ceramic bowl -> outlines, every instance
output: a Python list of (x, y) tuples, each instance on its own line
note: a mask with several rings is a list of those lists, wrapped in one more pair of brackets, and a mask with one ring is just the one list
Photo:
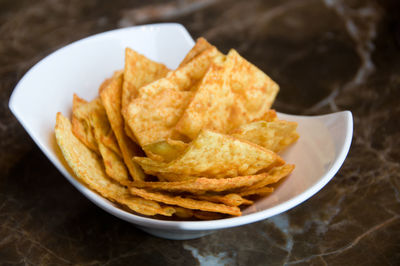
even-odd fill
[(80, 97), (90, 100), (97, 96), (99, 86), (105, 78), (110, 77), (115, 70), (122, 69), (124, 65), (124, 48), (130, 47), (152, 59), (163, 63), (172, 69), (176, 68), (185, 55), (195, 43), (183, 25), (167, 23), (139, 26), (115, 30), (99, 34), (77, 41), (58, 50), (46, 57), (30, 69), (15, 87), (9, 103), (10, 109), (31, 137), (43, 152), (73, 186), (94, 203), (107, 212), (124, 220), (153, 235), (171, 239), (189, 239), (199, 237), (220, 229), (244, 225), (265, 219), (286, 211), (302, 203), (323, 188), (336, 173), (345, 159), (351, 143), (353, 126), (351, 113), (347, 111), (327, 115), (310, 117), (289, 115), (279, 113), (278, 116), (283, 119), (298, 122), (299, 141), (283, 153), (282, 157), (289, 163), (295, 164), (296, 168), (289, 178), (285, 179), (271, 195), (258, 201), (243, 211), (243, 216), (209, 221), (166, 221), (140, 216), (127, 212), (90, 190), (74, 178), (73, 173), (64, 162), (55, 141), (54, 130), (56, 113), (60, 111), (67, 116), (71, 115), (72, 96), (75, 91)]

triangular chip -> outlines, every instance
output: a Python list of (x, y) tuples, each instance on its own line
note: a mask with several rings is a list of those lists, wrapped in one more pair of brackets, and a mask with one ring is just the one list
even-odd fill
[(229, 119), (231, 107), (234, 103), (234, 96), (231, 91), (229, 83), (227, 80), (228, 77), (225, 65), (221, 66), (214, 63), (209, 69), (202, 80), (197, 91), (177, 124), (176, 129), (193, 140), (202, 129), (208, 129), (223, 133), (225, 133), (229, 127), (230, 122)]
[[(87, 109), (88, 105), (87, 101), (81, 98), (75, 94), (73, 95), (72, 116), (72, 130), (76, 137), (83, 143), (93, 151), (99, 154), (99, 150), (97, 144), (94, 134), (94, 132), (88, 120), (82, 113), (85, 113), (83, 109)], [(78, 110), (81, 109), (81, 111)]]
[(264, 147), (275, 152), (280, 152), (289, 145), (295, 142), (299, 138), (299, 134), (296, 132), (297, 124), (296, 122), (291, 122), (279, 120), (279, 121), (270, 122), (262, 121), (258, 121), (247, 124), (241, 126), (233, 132), (232, 136), (242, 139), (250, 141), (256, 144)]
[(279, 90), (279, 86), (272, 79), (259, 69), (239, 55), (233, 48), (228, 54), (226, 59), (226, 63), (229, 69), (230, 79), (229, 77), (230, 85), (235, 97), (234, 103), (230, 118), (232, 128), (236, 128), (236, 127), (254, 120), (263, 116), (270, 108)]
[(142, 154), (141, 148), (126, 136), (124, 129), (124, 123), (123, 118), (121, 114), (121, 100), (122, 88), (123, 76), (122, 72), (116, 72), (113, 77), (111, 81), (107, 87), (103, 89), (100, 96), (105, 109), (113, 131), (115, 135), (117, 140), (125, 163), (134, 181), (135, 180), (144, 180), (145, 176), (142, 170), (139, 165), (135, 163), (132, 159), (134, 157)]
[(190, 198), (185, 198), (180, 196), (176, 196), (154, 192), (150, 192), (143, 189), (132, 187), (128, 189), (131, 193), (133, 195), (141, 197), (145, 199), (152, 200), (163, 203), (171, 205), (176, 205), (184, 208), (214, 212), (229, 214), (235, 216), (240, 216), (241, 212), (238, 207), (228, 206), (224, 204), (219, 204), (206, 201), (195, 200)]
[(164, 77), (168, 73), (169, 69), (165, 65), (151, 60), (145, 56), (129, 48), (125, 48), (125, 58), (124, 77), (122, 93), (122, 109), (129, 103), (131, 98), (136, 98), (139, 88), (148, 84), (158, 79)]
[(74, 95), (73, 122), (74, 120), (75, 125), (84, 125), (88, 130), (83, 132), (77, 131), (77, 127), (73, 127), (73, 131), (76, 136), (80, 138), (82, 142), (90, 148), (85, 141), (82, 141), (82, 133), (85, 133), (83, 140), (91, 139), (93, 133), (94, 136), (93, 145), (96, 145), (97, 151), (101, 156), (104, 162), (106, 173), (115, 180), (123, 184), (128, 181), (128, 174), (125, 166), (122, 160), (120, 151), (114, 135), (112, 131), (104, 108), (99, 97), (90, 102), (87, 102), (76, 95)]
[(213, 46), (198, 54), (191, 60), (185, 64), (179, 67), (175, 70), (168, 73), (166, 78), (177, 86), (181, 90), (193, 90), (193, 85), (194, 85), (203, 78), (205, 74), (211, 65), (216, 63), (221, 64), (225, 60), (225, 56), (215, 47)]
[(284, 165), (275, 167), (270, 170), (267, 177), (261, 181), (255, 184), (248, 187), (243, 191), (241, 192), (247, 191), (256, 190), (278, 182), (282, 179), (287, 176), (294, 170), (295, 166), (296, 165), (290, 164), (286, 164)]
[(179, 157), (169, 163), (158, 162), (144, 157), (135, 157), (135, 161), (138, 162), (146, 173), (158, 176), (171, 181), (183, 180), (188, 177), (199, 177), (222, 178), (249, 175), (253, 175), (261, 170), (266, 169), (274, 165), (282, 165), (284, 162), (277, 154), (262, 147), (246, 141), (241, 140), (222, 134), (206, 130), (202, 130), (196, 139), (191, 143), (186, 151)]
[(218, 179), (206, 178), (202, 177), (190, 180), (170, 182), (132, 182), (130, 185), (135, 187), (156, 190), (174, 192), (186, 192), (194, 194), (203, 194), (207, 192), (220, 192), (232, 190), (237, 190), (243, 188), (249, 187), (260, 182), (270, 178), (267, 173), (257, 174), (259, 175), (247, 176), (241, 176), (229, 178)]
[(186, 64), (190, 61), (196, 56), (202, 52), (214, 46), (207, 42), (207, 40), (202, 37), (199, 38), (198, 38), (195, 44), (192, 48), (186, 55), (185, 57), (180, 64), (180, 66), (182, 66)]
[(155, 202), (131, 196), (126, 188), (114, 182), (108, 178), (104, 170), (103, 166), (99, 157), (75, 137), (71, 130), (71, 123), (59, 112), (57, 115), (55, 130), (56, 139), (59, 146), (66, 161), (80, 181), (103, 196), (115, 202), (126, 205), (133, 211), (146, 215), (153, 215), (158, 214), (167, 216), (171, 216), (175, 211), (173, 207), (163, 207)]
[(241, 57), (235, 50), (231, 50), (227, 56), (225, 61), (222, 65), (215, 64), (210, 68), (205, 76), (202, 80), (196, 93), (181, 118), (177, 124), (176, 129), (193, 140), (202, 129), (208, 129), (223, 133), (226, 133), (240, 125), (263, 117), (268, 111), (279, 89), (278, 85), (274, 82), (264, 73)]
[[(121, 110), (125, 109), (131, 100), (137, 96), (139, 88), (165, 76), (169, 70), (165, 65), (151, 60), (145, 56), (129, 48), (125, 48), (125, 57), (124, 78), (122, 91)], [(127, 125), (125, 123), (124, 128), (125, 132), (132, 140), (136, 141), (135, 137)]]
[(125, 120), (133, 133), (136, 140), (142, 146), (155, 142), (170, 138), (180, 140), (184, 138), (175, 130), (175, 126), (190, 100), (192, 96), (192, 91), (198, 81), (202, 78), (213, 61), (223, 60), (223, 55), (214, 47), (204, 51), (194, 58), (188, 63), (174, 71), (171, 71), (167, 76), (139, 89), (139, 94), (137, 98), (133, 99), (124, 111)]
[(176, 88), (176, 86), (165, 79), (156, 82), (158, 86), (151, 86), (155, 84), (153, 83), (141, 90), (141, 95), (137, 98), (133, 100), (126, 111), (125, 117), (129, 117), (126, 120), (139, 144), (142, 146), (153, 143), (157, 141), (168, 139), (182, 139), (181, 135), (173, 129), (175, 125), (182, 114), (192, 95), (192, 92), (188, 91), (182, 91)]

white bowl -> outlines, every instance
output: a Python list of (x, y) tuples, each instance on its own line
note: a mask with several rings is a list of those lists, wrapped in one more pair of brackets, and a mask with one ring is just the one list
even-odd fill
[(97, 95), (99, 86), (104, 79), (111, 76), (114, 71), (124, 67), (124, 48), (130, 47), (154, 60), (164, 63), (170, 68), (176, 68), (185, 55), (195, 43), (182, 25), (169, 23), (140, 26), (115, 30), (99, 34), (77, 41), (58, 50), (42, 60), (29, 70), (16, 86), (9, 102), (9, 107), (28, 133), (48, 158), (68, 180), (75, 187), (90, 200), (105, 211), (135, 225), (148, 233), (161, 237), (172, 239), (188, 239), (200, 237), (216, 230), (253, 223), (281, 213), (302, 203), (320, 190), (335, 174), (343, 163), (351, 144), (353, 125), (351, 112), (347, 111), (321, 116), (309, 117), (278, 114), (280, 118), (298, 122), (299, 141), (285, 152), (282, 156), (287, 162), (296, 164), (296, 168), (289, 178), (285, 179), (272, 195), (258, 201), (252, 206), (244, 210), (243, 216), (211, 221), (165, 221), (140, 216), (124, 211), (87, 188), (74, 178), (72, 172), (64, 162), (55, 141), (54, 130), (56, 113), (60, 111), (67, 116), (71, 114), (72, 96), (75, 91), (79, 96), (89, 100)]

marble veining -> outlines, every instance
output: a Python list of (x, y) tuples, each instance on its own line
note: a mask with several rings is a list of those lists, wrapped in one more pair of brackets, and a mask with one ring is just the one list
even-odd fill
[[(29, 1), (4, 0), (0, 4), (0, 187), (0, 265), (261, 265), (397, 265), (400, 260), (400, 106), (400, 3), (394, 0), (379, 1), (343, 0), (255, 0), (251, 1), (239, 0), (98, 1), (61, 1), (57, 0)], [(339, 172), (318, 194), (296, 208), (266, 220), (245, 226), (223, 230), (199, 239), (182, 241), (174, 241), (155, 238), (104, 212), (92, 204), (71, 186), (42, 154), (8, 110), (8, 99), (17, 82), (29, 68), (49, 53), (71, 42), (92, 34), (116, 28), (156, 22), (176, 22), (184, 24), (194, 38), (204, 36), (223, 51), (234, 48), (280, 83), (281, 90), (274, 107), (281, 112), (312, 115), (350, 109), (354, 116), (354, 137), (349, 155)]]

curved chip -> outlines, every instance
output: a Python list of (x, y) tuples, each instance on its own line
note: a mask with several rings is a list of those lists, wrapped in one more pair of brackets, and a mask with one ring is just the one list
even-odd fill
[(199, 85), (199, 87), (190, 103), (177, 124), (176, 129), (193, 140), (202, 129), (207, 129), (214, 130), (221, 133), (228, 133), (233, 129), (243, 124), (259, 119), (265, 115), (271, 106), (280, 87), (264, 73), (259, 69), (240, 56), (233, 48), (228, 54), (225, 61), (222, 63), (212, 65)]
[(121, 71), (115, 73), (113, 77), (108, 86), (103, 89), (100, 95), (103, 104), (107, 115), (121, 151), (123, 159), (134, 181), (135, 180), (144, 180), (145, 176), (142, 170), (139, 165), (135, 163), (132, 159), (135, 156), (142, 155), (142, 152), (139, 146), (130, 139), (126, 134), (124, 130), (124, 122), (123, 118), (121, 114), (121, 99), (122, 89), (123, 75)]
[(72, 114), (72, 130), (75, 136), (83, 143), (93, 151), (99, 154), (99, 151), (96, 140), (94, 135), (94, 131), (91, 126), (88, 120), (84, 118), (80, 117), (82, 112), (83, 111), (79, 112), (79, 110), (89, 103), (75, 94), (73, 95)]
[(273, 184), (278, 182), (282, 179), (287, 176), (294, 170), (295, 166), (296, 165), (290, 164), (286, 164), (281, 166), (275, 167), (268, 172), (268, 177), (263, 180), (259, 182), (258, 183), (248, 187), (246, 190), (252, 190), (264, 187), (268, 185)]
[(213, 47), (207, 40), (202, 37), (201, 37), (197, 39), (195, 44), (192, 48), (186, 55), (185, 57), (180, 64), (180, 66), (182, 66), (186, 64), (202, 52), (212, 47)]
[(197, 88), (198, 82), (204, 75), (212, 63), (212, 62), (222, 60), (224, 57), (214, 46), (202, 52), (186, 64), (173, 71), (169, 72), (166, 77), (158, 80), (140, 88), (138, 91), (138, 96), (134, 99), (124, 108), (123, 112), (124, 118), (138, 143), (142, 146), (155, 142), (167, 139), (171, 139), (184, 140), (185, 138), (175, 130), (175, 126), (188, 104), (193, 95), (193, 91)]
[(160, 190), (172, 192), (187, 192), (195, 194), (201, 194), (209, 191), (212, 192), (219, 192), (249, 187), (260, 182), (269, 178), (267, 173), (262, 173), (262, 174), (250, 176), (241, 176), (237, 177), (220, 179), (204, 178), (198, 178), (190, 180), (185, 181), (165, 182), (133, 182), (129, 185), (140, 188), (145, 188), (155, 190)]
[(184, 198), (180, 196), (176, 196), (153, 192), (146, 191), (146, 190), (133, 187), (128, 188), (132, 195), (138, 196), (146, 199), (155, 201), (160, 202), (171, 205), (176, 205), (184, 208), (214, 212), (229, 214), (235, 216), (240, 216), (242, 211), (237, 207), (228, 206), (223, 204), (211, 203), (213, 202), (195, 200), (190, 198)]
[(71, 125), (68, 119), (64, 117), (61, 113), (57, 113), (55, 132), (57, 143), (60, 148), (65, 159), (79, 180), (101, 195), (115, 202), (123, 204), (130, 208), (132, 210), (145, 215), (151, 215), (158, 214), (167, 216), (171, 216), (175, 210), (170, 207), (161, 207), (158, 203), (147, 200), (139, 199), (130, 195), (128, 189), (114, 182), (107, 177), (100, 159), (97, 155), (77, 139), (71, 130)]
[(271, 122), (262, 121), (258, 121), (247, 124), (241, 126), (232, 133), (233, 137), (250, 141), (267, 149), (271, 150), (275, 152), (280, 152), (288, 146), (296, 142), (300, 135), (296, 132), (297, 124), (296, 122), (291, 122), (280, 120)]
[(238, 176), (252, 175), (261, 170), (266, 169), (272, 165), (281, 165), (285, 162), (276, 154), (260, 146), (222, 134), (206, 130), (203, 130), (182, 155), (169, 163), (158, 162), (145, 157), (134, 157), (135, 161), (138, 162), (146, 173), (154, 175), (160, 175), (165, 179), (169, 179), (175, 182), (181, 178), (190, 177), (224, 178)]

